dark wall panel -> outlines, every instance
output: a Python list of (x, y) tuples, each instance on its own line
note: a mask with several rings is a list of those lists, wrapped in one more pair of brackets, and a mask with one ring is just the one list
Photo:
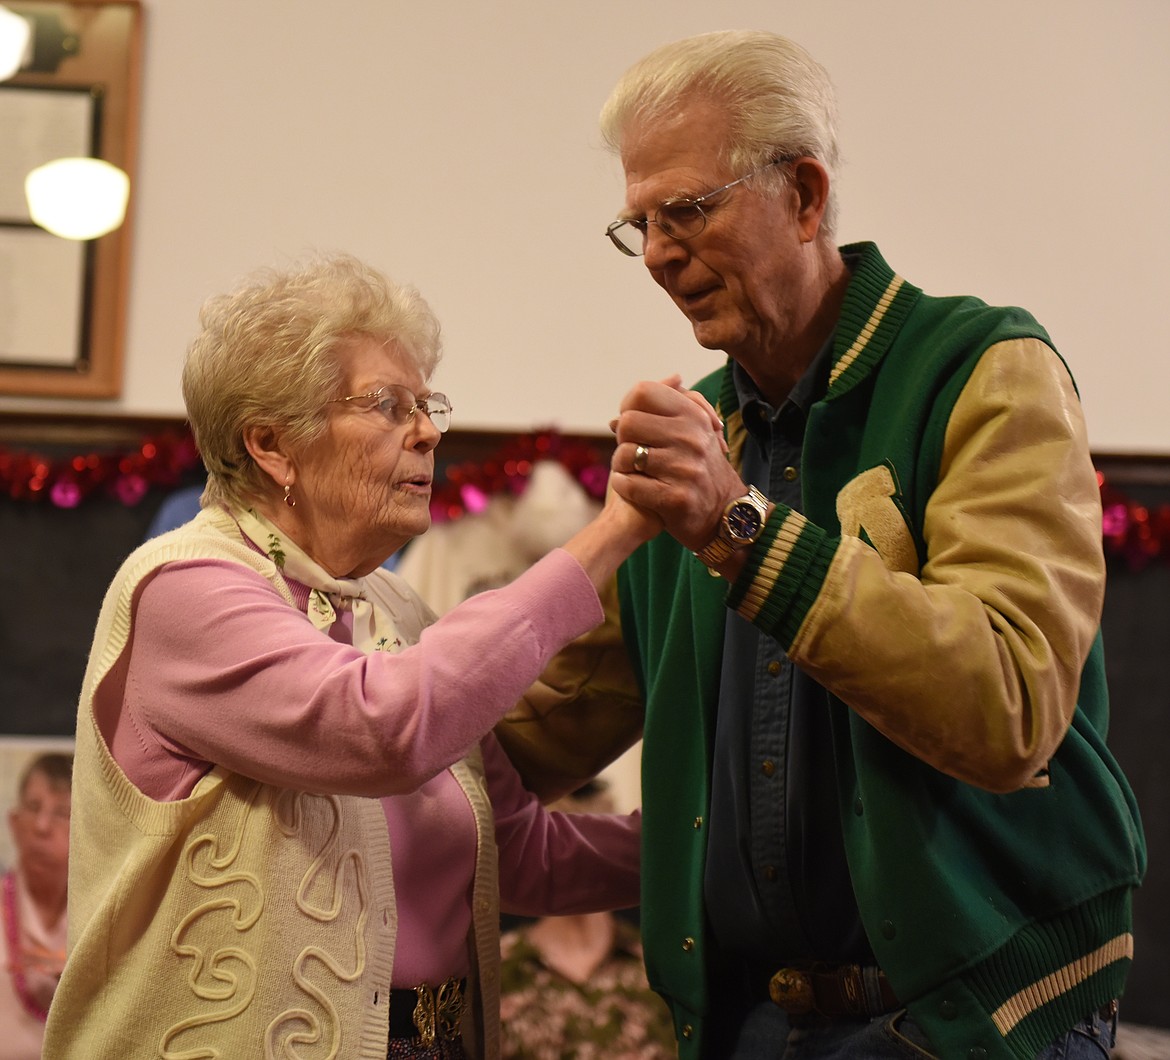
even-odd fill
[[(109, 497), (94, 497), (72, 510), (0, 496), (0, 569), (7, 591), (0, 613), (0, 733), (72, 735), (78, 693), (102, 596), (118, 564), (142, 539), (166, 492), (152, 489), (137, 506), (128, 507)], [(1127, 1020), (1170, 1027), (1170, 873), (1170, 704), (1170, 558), (1164, 556), (1137, 570), (1122, 557), (1111, 558), (1103, 624), (1112, 704), (1110, 743), (1135, 789), (1144, 817), (1151, 859), (1147, 880), (1135, 899), (1137, 949), (1133, 975), (1124, 1008)], [(1170, 503), (1170, 459), (1101, 458), (1097, 461), (1108, 482), (1133, 501), (1153, 508)], [(440, 468), (490, 460), (518, 436), (497, 432), (452, 432), (442, 442)], [(594, 441), (608, 457), (608, 439)]]

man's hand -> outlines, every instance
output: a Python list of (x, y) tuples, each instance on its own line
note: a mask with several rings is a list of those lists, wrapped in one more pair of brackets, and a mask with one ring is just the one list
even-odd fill
[(620, 414), (614, 425), (618, 443), (612, 459), (610, 483), (613, 490), (638, 507), (655, 513), (672, 536), (691, 551), (701, 549), (715, 536), (720, 516), (728, 502), (748, 490), (728, 461), (722, 422), (702, 394), (681, 389), (681, 377), (675, 376), (662, 381), (637, 383), (622, 400)]

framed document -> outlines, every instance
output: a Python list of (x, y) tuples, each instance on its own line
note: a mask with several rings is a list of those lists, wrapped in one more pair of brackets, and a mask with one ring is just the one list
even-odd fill
[(58, 238), (35, 224), (30, 217), (24, 189), (24, 177), (34, 168), (59, 157), (90, 157), (95, 149), (94, 135), (99, 93), (85, 89), (63, 89), (0, 85), (0, 142), (6, 146), (0, 158), (0, 365), (82, 370), (89, 357), (85, 307), (89, 255), (87, 244)]

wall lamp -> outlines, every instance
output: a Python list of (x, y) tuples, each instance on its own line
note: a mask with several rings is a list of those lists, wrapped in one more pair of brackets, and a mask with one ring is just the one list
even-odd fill
[[(122, 170), (101, 159), (86, 157), (55, 158), (35, 167), (25, 177), (25, 191), (31, 221), (55, 235), (72, 240), (91, 240), (114, 230), (124, 222), (129, 190), (129, 179)], [(24, 73), (55, 74), (63, 60), (80, 53), (79, 34), (66, 28), (56, 14), (0, 5), (0, 82)]]
[(0, 81), (6, 80), (22, 72), (55, 73), (62, 61), (78, 52), (80, 44), (77, 34), (67, 29), (55, 14), (25, 11), (17, 7), (0, 6)]
[(25, 189), (31, 220), (56, 236), (74, 240), (91, 240), (114, 230), (123, 223), (129, 196), (129, 180), (124, 171), (103, 160), (79, 157), (56, 159), (32, 170), (26, 177)]
[(33, 50), (33, 26), (30, 20), (0, 5), (0, 81), (9, 79), (31, 62)]

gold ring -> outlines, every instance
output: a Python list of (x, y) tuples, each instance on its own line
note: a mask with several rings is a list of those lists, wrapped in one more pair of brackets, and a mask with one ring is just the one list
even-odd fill
[(640, 444), (636, 446), (633, 461), (633, 469), (635, 473), (644, 473), (646, 469), (647, 461), (650, 449)]

